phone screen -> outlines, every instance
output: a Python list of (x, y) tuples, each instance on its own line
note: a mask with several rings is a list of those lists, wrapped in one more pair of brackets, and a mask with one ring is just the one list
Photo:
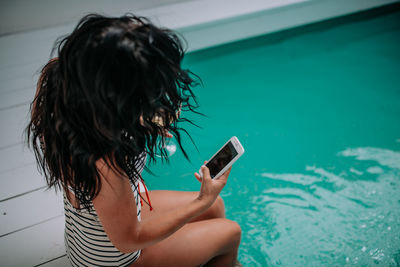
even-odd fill
[(209, 162), (205, 165), (209, 168), (211, 178), (213, 178), (231, 161), (238, 153), (231, 142), (228, 142)]

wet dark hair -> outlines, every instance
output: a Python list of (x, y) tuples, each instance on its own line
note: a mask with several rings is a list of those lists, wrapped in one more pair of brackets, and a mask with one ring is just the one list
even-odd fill
[[(202, 81), (194, 73), (181, 68), (184, 51), (182, 43), (177, 34), (168, 29), (155, 26), (148, 19), (130, 14), (120, 17), (108, 17), (96, 14), (91, 14), (82, 18), (72, 33), (56, 43), (53, 50), (58, 52), (58, 56), (43, 67), (38, 84), (38, 92), (31, 106), (31, 120), (26, 130), (28, 142), (33, 148), (40, 169), (45, 175), (48, 186), (66, 190), (71, 185), (80, 204), (90, 209), (90, 201), (96, 197), (101, 188), (100, 175), (95, 163), (101, 158), (110, 167), (122, 174), (132, 172), (127, 163), (129, 159), (137, 160), (144, 150), (154, 162), (156, 150), (160, 152), (163, 159), (168, 158), (164, 146), (165, 137), (157, 138), (166, 130), (174, 135), (184, 155), (189, 158), (181, 144), (181, 131), (188, 133), (183, 129), (178, 127), (177, 123), (183, 121), (192, 122), (186, 118), (178, 118), (179, 109), (196, 112), (197, 103), (191, 88)], [(133, 175), (127, 175), (133, 184), (141, 176), (133, 165)], [(154, 120), (155, 115), (161, 119), (161, 123)]]

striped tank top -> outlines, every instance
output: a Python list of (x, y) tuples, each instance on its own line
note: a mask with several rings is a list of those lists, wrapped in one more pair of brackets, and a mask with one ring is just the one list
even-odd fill
[[(81, 206), (81, 209), (77, 209), (70, 203), (64, 191), (65, 228), (64, 239), (68, 258), (72, 266), (127, 266), (133, 263), (140, 257), (141, 250), (130, 253), (122, 253), (111, 243), (101, 223), (92, 203), (90, 202), (91, 212)], [(136, 203), (138, 220), (141, 221), (141, 210), (139, 190), (139, 180), (134, 184), (131, 183), (132, 189)], [(146, 153), (144, 152), (135, 160), (131, 159), (128, 165), (135, 164), (136, 169), (141, 173), (146, 162)], [(132, 175), (131, 171), (128, 175)]]

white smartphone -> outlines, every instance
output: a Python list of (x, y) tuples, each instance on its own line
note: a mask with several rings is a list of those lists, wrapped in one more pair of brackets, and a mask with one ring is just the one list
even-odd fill
[[(244, 149), (236, 136), (234, 136), (228, 140), (211, 158), (211, 159), (207, 161), (206, 165), (210, 171), (210, 175), (212, 179), (216, 179), (227, 171), (240, 156), (244, 154)], [(199, 173), (202, 178), (203, 173), (200, 168)]]

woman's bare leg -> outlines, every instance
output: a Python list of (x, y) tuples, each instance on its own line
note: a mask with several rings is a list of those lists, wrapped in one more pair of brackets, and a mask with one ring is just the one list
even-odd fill
[(216, 219), (204, 220), (187, 224), (172, 235), (166, 239), (150, 247), (143, 249), (139, 260), (135, 266), (146, 266), (151, 267), (166, 266), (183, 267), (198, 266), (207, 262), (209, 266), (233, 266), (237, 256), (237, 252), (240, 242), (241, 231), (238, 224), (227, 219)]
[[(236, 260), (241, 234), (240, 226), (234, 222), (224, 218), (225, 214), (223, 200), (219, 197), (215, 203), (205, 212), (180, 229), (168, 238), (154, 245), (142, 250), (142, 254), (139, 260), (134, 266), (196, 266), (208, 262), (208, 266), (232, 266)], [(164, 212), (177, 207), (191, 201), (197, 196), (198, 192), (162, 191), (151, 191), (149, 194), (154, 209), (151, 212), (146, 204), (142, 208), (142, 217), (147, 218), (159, 212)]]
[[(143, 218), (147, 218), (159, 212), (164, 212), (189, 203), (197, 197), (198, 192), (177, 191), (159, 190), (153, 190), (149, 191), (149, 195), (152, 205), (153, 209), (151, 212), (148, 205), (144, 203), (141, 214)], [(199, 216), (189, 222), (193, 222), (208, 219), (221, 218), (225, 218), (225, 207), (223, 199), (219, 195), (216, 200), (211, 207)], [(145, 197), (144, 193), (141, 195)]]

